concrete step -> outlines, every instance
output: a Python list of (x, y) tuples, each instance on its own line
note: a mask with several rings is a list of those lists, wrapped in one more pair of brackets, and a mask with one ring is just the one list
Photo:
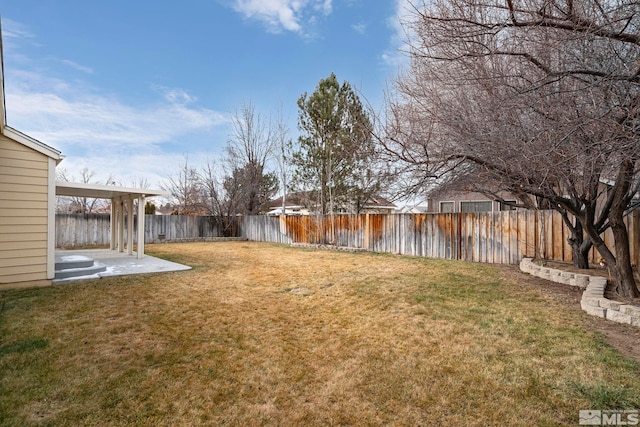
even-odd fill
[(61, 256), (56, 256), (55, 269), (55, 276), (54, 281), (79, 277), (90, 276), (106, 271), (106, 265), (99, 263), (97, 263), (90, 257), (82, 255), (63, 255)]
[(65, 279), (78, 277), (89, 276), (97, 274), (106, 271), (107, 269), (106, 265), (96, 262), (91, 266), (87, 267), (71, 268), (66, 268), (62, 270), (55, 270), (55, 280)]
[(55, 271), (61, 270), (74, 269), (80, 268), (91, 267), (94, 265), (94, 260), (88, 256), (78, 255), (62, 255), (55, 257)]

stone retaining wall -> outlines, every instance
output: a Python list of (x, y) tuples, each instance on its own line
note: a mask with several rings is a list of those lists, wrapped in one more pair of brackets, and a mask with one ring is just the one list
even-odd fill
[(607, 283), (607, 279), (603, 277), (567, 272), (538, 265), (532, 262), (532, 258), (523, 258), (520, 264), (521, 271), (525, 272), (538, 277), (558, 283), (561, 283), (579, 287), (584, 290), (581, 301), (581, 306), (583, 310), (589, 314), (607, 319), (615, 322), (624, 323), (640, 327), (640, 307), (635, 306), (607, 299), (604, 295)]
[[(235, 241), (248, 241), (247, 237), (198, 237), (194, 238), (176, 238), (168, 240), (159, 240), (151, 243), (174, 243), (195, 242), (212, 242)], [(150, 243), (152, 242), (145, 242)]]
[(367, 252), (367, 249), (363, 248), (332, 245), (320, 244), (296, 243), (291, 243), (291, 247), (304, 248), (308, 248), (330, 250), (336, 251), (351, 252)]

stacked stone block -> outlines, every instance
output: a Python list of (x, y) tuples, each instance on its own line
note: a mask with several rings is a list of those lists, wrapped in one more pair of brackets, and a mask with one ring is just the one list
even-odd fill
[(607, 284), (607, 279), (603, 277), (580, 274), (567, 272), (538, 265), (533, 262), (531, 258), (524, 258), (520, 264), (521, 271), (552, 281), (578, 287), (584, 290), (581, 301), (581, 306), (583, 310), (589, 314), (620, 323), (624, 323), (640, 327), (640, 307), (619, 302), (607, 299), (604, 295)]
[(367, 252), (367, 249), (363, 248), (351, 247), (332, 245), (320, 244), (298, 243), (291, 243), (291, 247), (304, 248), (308, 248), (328, 250), (347, 252)]

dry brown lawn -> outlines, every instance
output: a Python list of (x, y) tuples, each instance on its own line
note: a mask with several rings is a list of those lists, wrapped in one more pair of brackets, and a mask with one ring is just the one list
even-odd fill
[(559, 302), (503, 276), (499, 268), (484, 265), (366, 253), (338, 253), (259, 243), (231, 242), (151, 245), (148, 253), (193, 266), (192, 271), (90, 281), (49, 288), (0, 292), (0, 425), (231, 425), (235, 426), (288, 425), (454, 425), (477, 426), (510, 425), (577, 425), (579, 409), (640, 409), (640, 372), (635, 361), (623, 357), (584, 325), (588, 316), (576, 309), (561, 310)]

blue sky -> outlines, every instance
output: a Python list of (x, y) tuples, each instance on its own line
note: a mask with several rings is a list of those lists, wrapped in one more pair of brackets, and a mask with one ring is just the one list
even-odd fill
[(231, 133), (230, 118), (244, 103), (253, 102), (261, 116), (275, 115), (280, 103), (292, 137), (297, 138), (297, 100), (303, 92), (312, 93), (319, 80), (334, 72), (340, 81), (348, 80), (377, 110), (382, 104), (385, 90), (397, 74), (403, 62), (400, 50), (402, 35), (398, 19), (406, 10), (407, 0), (236, 0), (136, 1), (0, 0), (3, 34), (7, 124), (63, 152), (66, 158), (59, 166), (77, 179), (83, 167), (95, 172), (95, 181), (105, 181), (110, 174), (117, 182), (130, 186), (144, 178), (155, 188), (183, 162), (186, 154), (192, 166), (220, 156)]

